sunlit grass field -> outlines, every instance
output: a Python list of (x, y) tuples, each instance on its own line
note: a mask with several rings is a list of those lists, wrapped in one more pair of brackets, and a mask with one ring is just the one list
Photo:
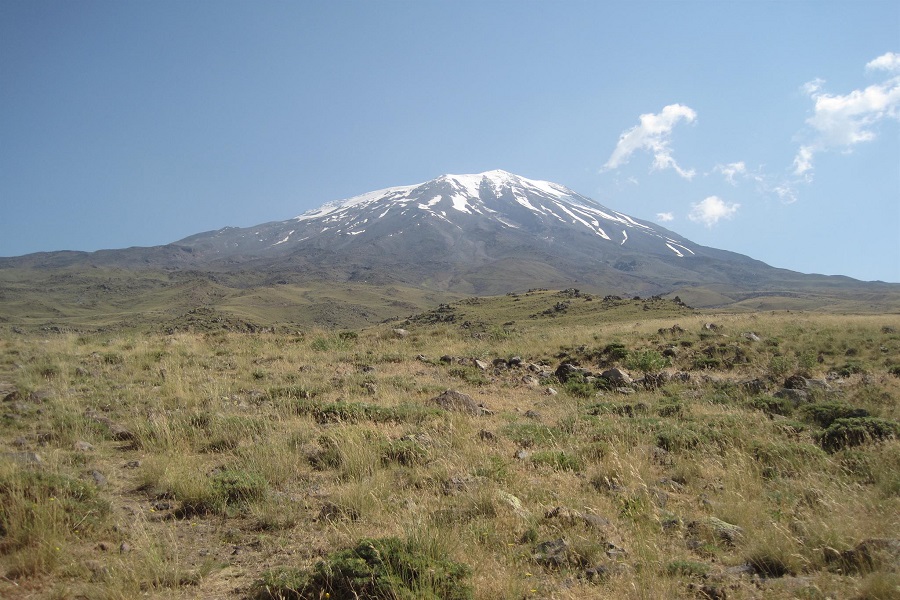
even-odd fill
[[(475, 599), (678, 598), (896, 598), (900, 592), (900, 316), (775, 312), (714, 313), (692, 310), (673, 300), (600, 298), (568, 290), (462, 300), (404, 320), (356, 329), (284, 327), (250, 332), (208, 325), (150, 332), (124, 329), (104, 333), (0, 332), (0, 595), (4, 598), (471, 598)], [(449, 388), (471, 397), (472, 405), (443, 406), (434, 399)]]

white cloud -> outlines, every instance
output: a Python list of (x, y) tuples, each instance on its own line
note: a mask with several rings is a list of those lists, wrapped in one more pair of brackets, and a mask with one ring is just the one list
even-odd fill
[(811, 142), (801, 146), (794, 160), (794, 173), (809, 179), (812, 173), (814, 154), (833, 149), (849, 151), (857, 144), (874, 140), (877, 136), (875, 126), (886, 119), (900, 119), (900, 55), (889, 52), (869, 62), (865, 67), (868, 72), (885, 71), (893, 74), (885, 81), (842, 95), (830, 94), (822, 91), (824, 81), (818, 79), (804, 85), (803, 89), (814, 102), (814, 113), (807, 121), (814, 134)]
[(711, 196), (698, 203), (692, 204), (692, 209), (688, 216), (691, 221), (702, 223), (708, 227), (715, 225), (719, 220), (732, 218), (740, 206), (737, 202), (729, 204), (725, 202), (717, 196)]
[(653, 169), (673, 169), (682, 177), (689, 180), (695, 176), (694, 169), (684, 169), (678, 165), (672, 156), (670, 141), (672, 129), (682, 120), (689, 123), (696, 120), (696, 112), (687, 106), (679, 104), (673, 104), (664, 107), (659, 114), (648, 113), (640, 115), (640, 124), (628, 130), (621, 135), (618, 143), (612, 154), (604, 166), (605, 170), (614, 169), (628, 162), (631, 155), (638, 150), (650, 151), (654, 155)]
[(900, 54), (892, 52), (888, 52), (869, 62), (866, 66), (867, 71), (879, 70), (896, 71), (900, 71)]
[(739, 175), (746, 175), (747, 173), (746, 164), (742, 161), (731, 163), (724, 165), (719, 164), (714, 167), (714, 171), (722, 173), (728, 183), (735, 185), (735, 177)]
[(662, 222), (669, 222), (674, 220), (674, 214), (671, 212), (661, 212), (656, 215), (657, 221)]

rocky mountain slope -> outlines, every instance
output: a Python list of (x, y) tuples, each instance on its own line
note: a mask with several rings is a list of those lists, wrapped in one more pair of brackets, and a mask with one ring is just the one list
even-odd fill
[(101, 251), (93, 253), (69, 252), (41, 253), (0, 261), (0, 267), (39, 267), (94, 266), (125, 268), (189, 269), (219, 273), (233, 283), (244, 278), (252, 285), (318, 280), (380, 284), (402, 284), (460, 293), (493, 294), (539, 286), (560, 287), (575, 285), (605, 289), (627, 294), (657, 294), (695, 287), (752, 293), (824, 287), (832, 288), (860, 284), (848, 278), (805, 275), (772, 267), (745, 256), (696, 244), (674, 232), (607, 207), (559, 184), (529, 179), (497, 170), (473, 175), (445, 175), (421, 184), (394, 187), (327, 204), (292, 219), (243, 228), (230, 227), (194, 235), (166, 246)]

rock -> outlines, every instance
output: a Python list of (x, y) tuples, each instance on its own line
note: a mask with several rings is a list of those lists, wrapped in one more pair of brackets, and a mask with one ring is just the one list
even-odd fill
[(406, 330), (401, 328), (396, 328), (391, 330), (394, 337), (402, 339), (402, 338), (406, 338), (409, 334), (410, 333)]
[(556, 377), (564, 384), (569, 379), (574, 377), (578, 378), (582, 378), (588, 375), (588, 372), (583, 368), (570, 363), (563, 363), (558, 366), (555, 372)]
[(123, 468), (129, 469), (133, 469), (138, 468), (142, 465), (140, 460), (131, 460), (133, 461), (129, 461), (123, 465)]
[(794, 375), (787, 378), (784, 382), (783, 387), (787, 389), (798, 390), (806, 389), (806, 379), (798, 375)]
[(0, 382), (0, 401), (5, 402), (13, 401), (19, 397), (18, 388), (14, 384), (7, 382)]
[(618, 368), (613, 368), (602, 372), (599, 376), (615, 384), (621, 384), (630, 385), (633, 381), (629, 374), (623, 370)]
[(756, 333), (752, 332), (746, 332), (742, 334), (744, 338), (754, 342), (759, 342), (762, 340), (761, 339)]
[(523, 361), (522, 357), (516, 356), (511, 357), (507, 362), (510, 367), (518, 367), (522, 365)]
[(571, 546), (569, 542), (561, 537), (557, 539), (546, 541), (538, 544), (533, 555), (533, 559), (541, 566), (553, 568), (559, 568), (568, 565), (571, 551)]
[(92, 470), (90, 474), (93, 481), (98, 488), (105, 488), (108, 484), (108, 480), (100, 471), (96, 470)]
[(130, 545), (126, 542), (123, 541), (119, 546), (119, 550), (120, 554), (124, 554), (129, 553), (132, 549)]
[(511, 507), (517, 516), (524, 519), (530, 519), (530, 514), (524, 507), (520, 499), (513, 495), (502, 490), (497, 490), (497, 497), (503, 502)]
[(486, 408), (479, 404), (471, 397), (455, 390), (447, 390), (431, 400), (445, 410), (457, 412), (462, 412), (477, 416), (491, 413)]
[(98, 413), (92, 409), (88, 409), (85, 413), (86, 417), (105, 426), (108, 430), (114, 440), (123, 441), (135, 441), (136, 437), (132, 432), (120, 424), (113, 421), (107, 417)]
[(756, 395), (764, 393), (767, 389), (767, 385), (766, 381), (760, 378), (756, 378), (751, 380), (745, 381), (740, 384), (742, 388), (748, 392), (748, 393)]
[(541, 421), (541, 415), (537, 412), (533, 410), (529, 410), (524, 413), (525, 417), (533, 420), (540, 421)]
[(519, 460), (525, 460), (529, 458), (531, 454), (530, 452), (524, 449), (520, 449), (514, 454), (514, 458), (518, 459)]
[(444, 355), (440, 357), (439, 361), (442, 363), (447, 364), (451, 364), (456, 361), (455, 357), (448, 355)]
[(91, 451), (95, 448), (93, 445), (85, 441), (76, 441), (73, 445), (73, 449), (80, 452), (86, 452)]
[(427, 356), (423, 354), (420, 354), (416, 356), (416, 360), (420, 361), (421, 362), (428, 362), (428, 360)]
[(714, 323), (708, 322), (703, 325), (703, 329), (709, 331), (718, 331), (721, 327), (718, 325)]
[(521, 382), (529, 387), (540, 387), (540, 381), (536, 377), (529, 375), (525, 375), (527, 376), (522, 377)]
[(614, 389), (616, 390), (615, 391), (620, 394), (627, 395), (634, 394), (635, 392), (636, 391), (632, 388), (626, 387), (618, 387)]
[(713, 530), (722, 540), (732, 544), (734, 544), (743, 537), (743, 529), (740, 527), (722, 520), (715, 517), (709, 517), (708, 522)]
[(544, 395), (554, 396), (558, 395), (558, 391), (554, 388), (548, 386), (544, 391)]
[(736, 576), (738, 577), (744, 575), (751, 576), (756, 574), (756, 569), (752, 565), (748, 564), (742, 564), (740, 565), (733, 566), (725, 569), (725, 574), (731, 576)]
[(610, 521), (602, 516), (589, 513), (584, 513), (560, 506), (545, 512), (544, 518), (558, 520), (568, 526), (582, 525), (592, 529), (601, 530), (605, 530), (612, 526)]
[(697, 597), (706, 600), (727, 600), (727, 593), (725, 588), (719, 585), (709, 584), (700, 584), (691, 582), (688, 587), (688, 589), (694, 592)]
[(478, 436), (480, 440), (487, 441), (495, 441), (497, 436), (490, 431), (482, 429), (478, 432)]
[(900, 539), (882, 538), (871, 538), (859, 542), (853, 549), (842, 552), (835, 556), (836, 550), (827, 547), (825, 554), (826, 561), (830, 564), (839, 566), (843, 571), (871, 571), (886, 568), (893, 572), (900, 571)]
[(39, 465), (43, 463), (42, 457), (34, 452), (3, 452), (0, 456), (17, 463), (29, 465)]
[(774, 393), (774, 397), (779, 398), (786, 399), (792, 402), (795, 407), (805, 403), (809, 402), (809, 396), (807, 391), (803, 389), (782, 388)]
[(475, 367), (482, 371), (486, 371), (488, 369), (489, 365), (485, 362), (479, 359), (475, 359), (474, 358), (473, 363)]

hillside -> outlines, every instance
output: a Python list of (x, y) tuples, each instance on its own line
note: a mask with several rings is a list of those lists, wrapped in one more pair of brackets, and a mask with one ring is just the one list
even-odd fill
[(391, 597), (471, 599), (682, 598), (891, 598), (898, 588), (900, 473), (900, 316), (787, 313), (716, 314), (691, 309), (674, 300), (600, 297), (569, 289), (464, 299), (366, 329), (279, 331), (215, 328), (77, 334), (46, 331), (15, 333), (1, 324), (0, 348), (0, 596), (7, 598), (318, 598)]

